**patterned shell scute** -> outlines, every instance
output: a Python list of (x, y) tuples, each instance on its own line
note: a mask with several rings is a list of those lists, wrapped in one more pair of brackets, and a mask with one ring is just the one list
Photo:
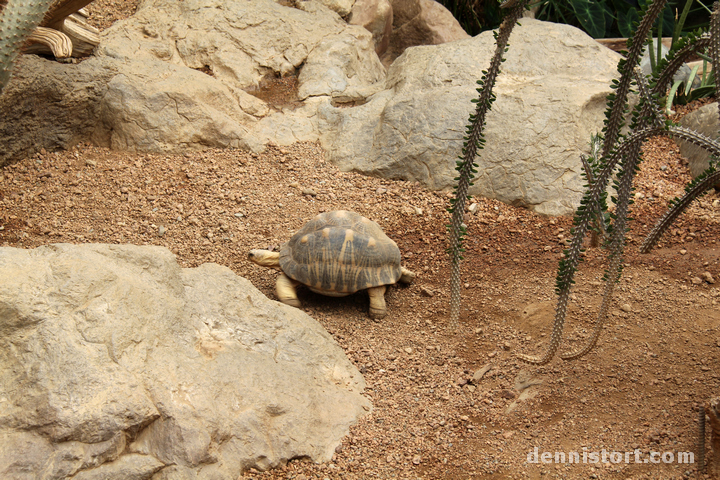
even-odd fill
[(310, 221), (280, 249), (280, 265), (284, 273), (291, 278), (317, 291), (343, 293), (351, 293), (372, 287), (396, 283), (401, 275), (400, 263), (401, 259), (400, 252), (395, 242), (388, 237), (376, 223), (354, 212), (340, 210), (320, 214)]

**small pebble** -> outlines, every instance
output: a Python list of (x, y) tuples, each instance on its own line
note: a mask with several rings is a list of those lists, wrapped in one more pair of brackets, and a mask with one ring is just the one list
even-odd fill
[(625, 312), (632, 312), (632, 308), (630, 304), (626, 303), (619, 308)]
[(315, 196), (317, 195), (317, 193), (314, 189), (310, 188), (306, 188), (302, 190), (302, 194), (304, 195)]
[(159, 236), (163, 236), (165, 234), (166, 230), (167, 229), (163, 226), (161, 224), (158, 228), (158, 234)]
[(703, 283), (703, 280), (699, 277), (695, 276), (697, 277), (692, 277), (691, 282), (695, 285), (699, 285)]
[(412, 463), (416, 465), (418, 465), (421, 463), (421, 459), (420, 455), (415, 455), (412, 460)]
[(715, 282), (713, 277), (711, 273), (707, 271), (706, 271), (701, 274), (703, 280), (710, 284), (714, 284)]
[(431, 289), (427, 287), (423, 286), (422, 288), (421, 286), (421, 295), (422, 295), (426, 297), (433, 297), (435, 294), (434, 290)]

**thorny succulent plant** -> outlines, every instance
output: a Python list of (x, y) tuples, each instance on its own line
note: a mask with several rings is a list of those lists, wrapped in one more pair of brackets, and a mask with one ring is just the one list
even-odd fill
[[(607, 227), (605, 246), (608, 251), (608, 266), (604, 277), (605, 285), (594, 331), (586, 344), (577, 350), (560, 355), (565, 360), (576, 359), (586, 354), (596, 345), (611, 303), (615, 284), (620, 280), (633, 182), (641, 161), (641, 145), (648, 138), (661, 135), (684, 139), (706, 149), (714, 157), (720, 156), (720, 143), (691, 130), (673, 125), (662, 113), (660, 97), (666, 92), (674, 74), (692, 53), (708, 48), (714, 65), (718, 65), (720, 45), (720, 7), (715, 3), (708, 34), (693, 33), (678, 41), (666, 58), (657, 65), (649, 84), (637, 67), (644, 40), (648, 35), (655, 20), (664, 7), (666, 0), (656, 0), (647, 6), (633, 38), (628, 41), (629, 50), (617, 66), (621, 79), (613, 84), (614, 93), (608, 96), (608, 106), (603, 134), (603, 146), (600, 159), (594, 158), (590, 163), (595, 165), (594, 178), (587, 176), (588, 187), (574, 218), (573, 238), (560, 263), (556, 281), (558, 300), (550, 345), (541, 357), (518, 354), (519, 359), (535, 364), (546, 364), (553, 358), (560, 345), (571, 290), (581, 255), (583, 240), (592, 222), (602, 223), (605, 207), (603, 199), (610, 178), (615, 175), (614, 185), (617, 197), (612, 199), (616, 209), (610, 216), (611, 222)], [(687, 187), (685, 196), (670, 203), (671, 208), (652, 231), (641, 247), (641, 252), (648, 252), (672, 222), (693, 200), (713, 186), (720, 178), (714, 161), (710, 167)], [(640, 99), (632, 114), (628, 134), (621, 134), (633, 78), (638, 86)]]
[(26, 40), (42, 20), (44, 15), (53, 3), (53, 0), (0, 0), (0, 94), (10, 78), (15, 59)]
[[(714, 157), (720, 158), (720, 143), (689, 129), (673, 125), (662, 113), (660, 98), (665, 95), (675, 73), (692, 54), (708, 49), (713, 65), (720, 65), (720, 4), (715, 4), (708, 33), (694, 32), (678, 40), (665, 58), (658, 63), (648, 83), (638, 67), (644, 45), (659, 14), (663, 11), (667, 0), (655, 0), (644, 7), (642, 19), (628, 42), (628, 50), (618, 64), (619, 79), (613, 82), (614, 93), (608, 95), (608, 106), (602, 135), (592, 138), (590, 156), (582, 159), (588, 186), (574, 217), (573, 237), (560, 262), (556, 281), (557, 305), (550, 345), (541, 357), (518, 354), (520, 360), (539, 365), (548, 363), (555, 355), (560, 346), (571, 290), (583, 249), (583, 240), (591, 229), (604, 239), (604, 245), (608, 252), (608, 266), (604, 277), (605, 285), (594, 331), (589, 341), (580, 349), (560, 355), (567, 360), (579, 358), (592, 350), (598, 340), (612, 300), (615, 285), (620, 279), (634, 178), (641, 161), (641, 146), (645, 140), (660, 135), (683, 139), (704, 148)], [(513, 9), (496, 34), (497, 47), (490, 68), (478, 82), (481, 86), (475, 114), (471, 115), (464, 147), (457, 168), (459, 174), (455, 197), (451, 204), (452, 222), (450, 226), (451, 288), (450, 327), (456, 329), (460, 311), (460, 267), (462, 240), (466, 233), (463, 216), (468, 189), (476, 172), (474, 159), (484, 142), (482, 135), (486, 112), (494, 99), (492, 90), (512, 28), (521, 14), (526, 2), (520, 1), (511, 5)], [(689, 185), (684, 196), (671, 202), (671, 208), (652, 231), (641, 247), (641, 252), (648, 252), (673, 221), (692, 201), (720, 181), (720, 172), (713, 160), (709, 168)], [(632, 113), (628, 133), (622, 133), (628, 111), (628, 99), (634, 83), (639, 89), (639, 101)], [(607, 185), (612, 177), (616, 194), (614, 212), (609, 213), (606, 198)]]
[(496, 43), (496, 48), (489, 69), (483, 72), (482, 78), (477, 82), (480, 86), (477, 90), (479, 94), (478, 98), (473, 100), (477, 105), (474, 113), (470, 115), (462, 153), (456, 167), (460, 175), (455, 179), (458, 183), (455, 189), (455, 196), (451, 201), (451, 206), (448, 210), (452, 214), (451, 223), (448, 227), (450, 235), (449, 247), (447, 251), (451, 259), (451, 302), (450, 323), (453, 330), (457, 328), (460, 309), (460, 263), (464, 250), (461, 243), (467, 232), (463, 219), (469, 187), (472, 186), (472, 179), (477, 171), (475, 161), (478, 149), (482, 149), (485, 142), (482, 134), (485, 124), (485, 117), (495, 99), (492, 89), (499, 73), (504, 54), (507, 50), (507, 43), (514, 26), (522, 15), (528, 0), (506, 0), (499, 6), (508, 12), (498, 30), (493, 32)]

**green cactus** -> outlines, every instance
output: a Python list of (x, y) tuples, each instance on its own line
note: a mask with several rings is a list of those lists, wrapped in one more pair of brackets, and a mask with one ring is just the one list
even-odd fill
[(9, 0), (0, 13), (0, 93), (9, 81), (15, 59), (26, 40), (42, 20), (44, 15), (53, 3), (53, 0)]

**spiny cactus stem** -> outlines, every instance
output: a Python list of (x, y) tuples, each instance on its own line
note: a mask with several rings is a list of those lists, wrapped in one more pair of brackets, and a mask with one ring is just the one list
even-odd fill
[(610, 254), (610, 260), (605, 279), (606, 283), (603, 298), (593, 334), (585, 346), (578, 350), (560, 355), (563, 360), (572, 360), (583, 356), (593, 349), (596, 344), (605, 322), (615, 285), (620, 278), (629, 207), (633, 181), (637, 170), (636, 166), (639, 160), (642, 141), (638, 140), (633, 143), (627, 156), (620, 175), (618, 189), (618, 201), (616, 205), (616, 220), (614, 224), (609, 248)]
[(644, 43), (659, 13), (663, 10), (667, 0), (656, 0), (651, 3), (636, 30), (631, 41), (631, 45), (625, 59), (620, 61), (618, 70), (621, 75), (615, 94), (615, 99), (609, 109), (605, 133), (605, 139), (603, 149), (603, 156), (607, 156), (615, 146), (620, 132), (627, 102), (627, 98), (630, 91), (632, 76), (624, 71), (628, 68), (632, 69), (638, 63), (643, 49)]
[(511, 32), (524, 10), (527, 0), (508, 0), (501, 6), (511, 8), (500, 27), (496, 37), (496, 48), (489, 68), (483, 79), (483, 85), (481, 89), (475, 112), (471, 118), (469, 136), (464, 147), (454, 205), (451, 207), (452, 216), (450, 228), (451, 283), (450, 318), (450, 327), (453, 332), (457, 330), (460, 312), (460, 265), (464, 228), (463, 219), (468, 192), (473, 176), (473, 169), (485, 122), (485, 116), (494, 98), (492, 92), (503, 58)]
[(689, 205), (693, 200), (701, 195), (711, 188), (720, 181), (720, 171), (716, 171), (708, 175), (693, 187), (681, 198), (674, 203), (672, 208), (661, 218), (648, 235), (639, 249), (640, 253), (647, 253), (652, 249), (662, 236), (663, 234), (675, 220)]
[[(720, 2), (715, 2), (713, 6), (713, 10), (710, 16), (710, 23), (709, 27), (711, 39), (709, 51), (713, 66), (720, 65)], [(715, 90), (716, 98), (720, 97), (720, 79), (718, 79), (716, 73)], [(719, 114), (720, 116), (720, 101), (718, 104)]]

